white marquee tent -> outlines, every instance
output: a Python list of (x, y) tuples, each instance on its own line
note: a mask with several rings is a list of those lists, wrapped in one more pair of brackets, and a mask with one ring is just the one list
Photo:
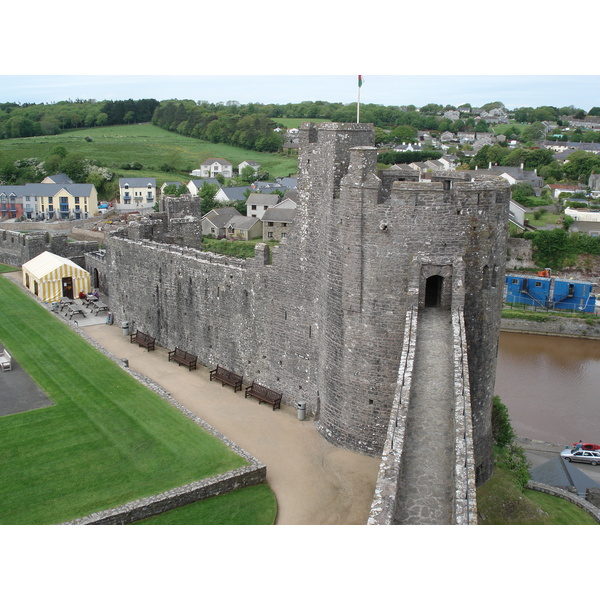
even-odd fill
[(71, 260), (46, 251), (22, 265), (23, 285), (42, 300), (46, 302), (59, 302), (62, 297), (77, 298), (80, 292), (90, 292), (90, 274)]

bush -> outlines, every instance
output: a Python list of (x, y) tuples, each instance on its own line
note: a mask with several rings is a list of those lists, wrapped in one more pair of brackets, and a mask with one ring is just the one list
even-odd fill
[(505, 447), (512, 443), (515, 437), (515, 434), (510, 421), (507, 408), (502, 402), (499, 396), (493, 396), (492, 413), (492, 433), (495, 445), (501, 448)]
[(525, 489), (527, 483), (530, 477), (529, 472), (529, 465), (523, 448), (515, 444), (511, 444), (500, 450), (497, 455), (497, 460), (500, 465), (508, 470), (521, 490)]

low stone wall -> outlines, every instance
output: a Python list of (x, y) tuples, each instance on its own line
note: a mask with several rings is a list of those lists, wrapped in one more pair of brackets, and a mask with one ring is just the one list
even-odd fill
[(556, 487), (530, 480), (526, 486), (529, 489), (540, 492), (559, 497), (569, 501), (581, 508), (593, 516), (596, 521), (600, 523), (600, 509), (584, 499), (583, 499), (576, 495)]
[(412, 373), (415, 352), (418, 312), (415, 308), (407, 311), (402, 354), (398, 374), (397, 385), (388, 428), (387, 437), (385, 442), (369, 518), (367, 525), (392, 525), (395, 518), (403, 448), (412, 379)]
[(518, 333), (564, 337), (596, 339), (600, 339), (600, 324), (596, 325), (590, 325), (586, 323), (584, 319), (577, 318), (549, 317), (549, 320), (545, 322), (538, 322), (521, 319), (507, 319), (505, 318), (501, 320), (501, 331)]
[(477, 525), (476, 483), (472, 420), (468, 362), (468, 349), (465, 332), (464, 317), (462, 310), (455, 310), (452, 314), (454, 345), (454, 384), (455, 410), (454, 414), (455, 430), (455, 475), (454, 522), (458, 525)]
[(63, 523), (67, 525), (89, 525), (93, 524), (120, 525), (132, 523), (207, 498), (227, 493), (234, 490), (264, 482), (266, 477), (266, 466), (251, 465), (225, 474), (188, 484), (151, 497), (140, 499), (112, 509), (92, 514), (86, 517)]

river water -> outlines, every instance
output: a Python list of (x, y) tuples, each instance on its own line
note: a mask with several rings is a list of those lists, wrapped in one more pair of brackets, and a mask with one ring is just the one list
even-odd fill
[(564, 445), (572, 444), (580, 440), (600, 444), (600, 340), (589, 340), (502, 332), (500, 336), (495, 392), (507, 407), (513, 428), (518, 436)]

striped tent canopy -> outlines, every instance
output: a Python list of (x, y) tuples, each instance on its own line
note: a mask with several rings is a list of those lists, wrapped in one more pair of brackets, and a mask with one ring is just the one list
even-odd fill
[(46, 302), (58, 302), (62, 297), (77, 298), (80, 292), (90, 292), (90, 273), (69, 259), (45, 251), (29, 261), (22, 265), (23, 285), (42, 300)]

